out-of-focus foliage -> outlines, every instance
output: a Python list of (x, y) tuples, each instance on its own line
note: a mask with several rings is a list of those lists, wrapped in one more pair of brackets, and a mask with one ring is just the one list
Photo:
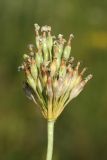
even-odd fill
[(73, 31), (75, 38), (72, 44), (72, 54), (76, 60), (80, 60), (83, 66), (88, 66), (88, 72), (93, 73), (94, 77), (89, 83), (81, 95), (70, 103), (58, 120), (56, 124), (55, 143), (54, 155), (53, 160), (63, 160), (67, 159), (80, 160), (107, 160), (107, 77), (106, 73), (107, 63), (107, 4), (106, 0), (101, 1), (99, 0), (58, 0), (60, 1), (54, 0), (1, 0), (0, 3), (0, 160), (26, 160), (45, 159), (46, 143), (46, 123), (40, 114), (39, 110), (35, 107), (33, 103), (26, 98), (21, 87), (24, 78), (22, 74), (17, 72), (17, 67), (22, 63), (22, 54), (27, 52), (26, 47), (28, 43), (35, 43), (34, 36), (34, 29), (33, 24), (36, 22), (42, 25), (46, 24), (52, 26), (52, 29), (56, 35), (62, 32), (66, 37)]

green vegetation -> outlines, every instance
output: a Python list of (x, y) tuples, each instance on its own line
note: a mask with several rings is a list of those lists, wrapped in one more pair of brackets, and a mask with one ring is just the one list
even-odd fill
[(33, 24), (36, 22), (42, 25), (46, 24), (51, 25), (54, 30), (54, 34), (64, 33), (66, 40), (69, 33), (73, 33), (75, 37), (72, 43), (72, 54), (77, 61), (82, 60), (83, 64), (82, 68), (85, 66), (89, 67), (87, 73), (92, 73), (94, 77), (87, 85), (82, 93), (78, 97), (77, 99), (72, 101), (62, 114), (57, 121), (55, 128), (56, 131), (55, 136), (55, 148), (53, 158), (53, 160), (66, 160), (64, 159), (73, 160), (106, 160), (107, 154), (107, 80), (106, 71), (107, 65), (107, 22), (106, 18), (107, 12), (107, 1), (93, 0), (87, 1), (89, 0), (61, 0), (57, 1), (47, 0), (23, 0), (19, 1), (13, 0), (1, 0), (0, 3), (0, 77), (0, 90), (1, 88), (0, 97), (0, 160), (35, 160), (39, 159), (44, 160), (46, 151), (46, 123), (33, 103), (26, 98), (21, 87), (23, 79), (23, 74), (19, 74), (17, 71), (17, 67), (22, 61), (21, 57), (26, 51), (26, 44), (34, 43), (33, 30)]

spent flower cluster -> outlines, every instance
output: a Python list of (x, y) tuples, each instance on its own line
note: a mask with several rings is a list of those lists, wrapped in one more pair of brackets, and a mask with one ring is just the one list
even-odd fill
[(84, 78), (83, 75), (86, 70), (86, 68), (84, 68), (80, 73), (79, 70), (80, 62), (77, 62), (76, 66), (75, 64), (74, 66), (74, 57), (71, 56), (71, 43), (73, 38), (73, 34), (70, 34), (68, 41), (64, 39), (62, 34), (59, 34), (57, 38), (56, 37), (51, 35), (51, 27), (49, 26), (43, 26), (41, 27), (37, 24), (34, 25), (35, 29), (35, 38), (36, 44), (35, 46), (31, 44), (28, 46), (29, 52), (28, 54), (24, 54), (23, 57), (24, 61), (20, 67), (19, 65), (19, 70), (23, 70), (25, 74), (25, 81), (23, 85), (24, 90), (28, 98), (34, 101), (37, 106), (41, 109), (43, 115), (48, 121), (55, 120), (56, 120), (63, 110), (68, 103), (80, 93), (83, 89), (86, 83), (92, 78), (91, 74)]

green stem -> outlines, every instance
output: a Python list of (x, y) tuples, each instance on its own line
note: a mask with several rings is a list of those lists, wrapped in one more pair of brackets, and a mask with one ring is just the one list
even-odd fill
[(56, 121), (48, 121), (47, 124), (47, 128), (48, 140), (47, 149), (47, 153), (46, 160), (52, 160), (53, 149), (53, 145), (54, 133), (54, 122)]

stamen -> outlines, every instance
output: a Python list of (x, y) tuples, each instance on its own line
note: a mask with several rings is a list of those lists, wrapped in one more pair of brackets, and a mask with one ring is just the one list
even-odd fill
[(85, 81), (86, 84), (91, 78), (92, 80), (93, 75), (91, 74), (87, 76), (84, 81)]
[(23, 55), (24, 60), (28, 60), (30, 57), (26, 54)]
[(63, 38), (63, 35), (61, 34), (58, 35), (58, 40), (59, 44), (65, 45), (63, 44), (67, 41)]
[(47, 31), (50, 32), (51, 32), (51, 26), (47, 26)]
[(38, 31), (39, 31), (40, 27), (38, 24), (34, 24), (35, 30)]
[(58, 35), (58, 39), (62, 40), (63, 36), (64, 35), (60, 34)]
[(82, 76), (85, 72), (87, 69), (88, 68), (83, 68), (83, 69), (80, 74)]
[(48, 26), (46, 25), (41, 27), (41, 32), (47, 32), (48, 30)]
[(34, 24), (36, 36), (39, 36), (39, 32), (40, 26), (38, 24)]
[(51, 35), (51, 26), (47, 26), (47, 30), (49, 38), (51, 36), (52, 39), (53, 37)]
[(28, 47), (28, 48), (30, 52), (31, 53), (29, 53), (32, 58), (35, 54), (34, 51), (34, 45), (33, 44), (29, 44)]
[(71, 65), (74, 60), (74, 57), (70, 57), (69, 62), (68, 60), (69, 65), (70, 63)]
[(19, 71), (24, 70), (24, 65), (22, 65), (18, 67), (18, 72), (21, 72)]
[(73, 39), (74, 37), (74, 35), (72, 34), (70, 34), (70, 39)]
[(41, 27), (42, 36), (45, 37), (46, 37), (47, 28), (46, 24), (45, 26)]
[(78, 70), (80, 65), (80, 62), (78, 62), (76, 67), (75, 70)]
[(33, 44), (29, 44), (28, 47), (29, 51), (33, 52), (34, 50), (34, 45)]
[(71, 41), (74, 37), (74, 35), (72, 34), (70, 34), (69, 39), (67, 43), (67, 45), (71, 46)]

